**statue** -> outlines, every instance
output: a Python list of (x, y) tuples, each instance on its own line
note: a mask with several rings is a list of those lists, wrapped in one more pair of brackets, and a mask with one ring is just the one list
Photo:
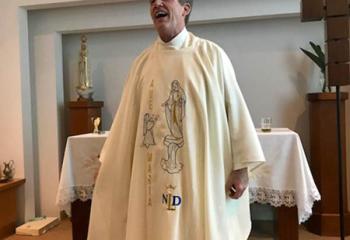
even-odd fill
[(79, 69), (79, 86), (76, 87), (76, 90), (79, 96), (78, 101), (88, 101), (92, 100), (93, 91), (92, 82), (89, 75), (88, 55), (87, 44), (87, 39), (86, 35), (82, 35), (81, 38), (81, 48), (80, 52)]
[(97, 133), (98, 135), (100, 133), (99, 126), (101, 121), (100, 117), (95, 117), (97, 118), (92, 118), (93, 124), (94, 126), (93, 133)]
[(15, 161), (11, 160), (7, 162), (5, 161), (3, 162), (4, 166), (3, 173), (3, 178), (7, 180), (9, 180), (13, 178), (14, 174), (14, 162)]

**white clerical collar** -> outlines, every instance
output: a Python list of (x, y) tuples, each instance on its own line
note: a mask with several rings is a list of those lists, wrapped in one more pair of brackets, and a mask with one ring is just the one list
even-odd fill
[(165, 42), (159, 38), (163, 45), (171, 47), (178, 49), (182, 47), (188, 35), (188, 32), (185, 26), (184, 29), (175, 37), (170, 41), (169, 42)]

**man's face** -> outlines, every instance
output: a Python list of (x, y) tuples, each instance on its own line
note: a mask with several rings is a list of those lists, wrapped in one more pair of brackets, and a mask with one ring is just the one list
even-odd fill
[(181, 5), (178, 0), (150, 0), (150, 14), (152, 18), (155, 27), (157, 31), (163, 40), (163, 36), (166, 38), (170, 38), (174, 37), (184, 28), (185, 24), (185, 18), (189, 13), (191, 8), (188, 3)]

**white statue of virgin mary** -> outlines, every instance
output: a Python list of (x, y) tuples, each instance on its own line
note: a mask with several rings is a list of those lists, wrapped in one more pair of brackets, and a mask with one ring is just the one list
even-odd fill
[(79, 69), (79, 86), (76, 87), (76, 90), (79, 96), (78, 100), (92, 100), (93, 90), (92, 82), (90, 76), (89, 72), (88, 57), (87, 43), (87, 39), (86, 35), (82, 35), (81, 38), (81, 48), (80, 52)]

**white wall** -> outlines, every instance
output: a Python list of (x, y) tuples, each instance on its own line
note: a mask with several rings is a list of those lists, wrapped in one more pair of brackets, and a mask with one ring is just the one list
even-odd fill
[(27, 29), (27, 16), (26, 11), (17, 7), (16, 1), (0, 1), (0, 8), (0, 82), (1, 86), (0, 103), (1, 116), (0, 127), (0, 162), (12, 159), (15, 161), (16, 177), (21, 178), (26, 177), (26, 182), (25, 187), (21, 187), (19, 195), (19, 219), (29, 218), (33, 216), (35, 211), (34, 204), (35, 200), (34, 195), (34, 170), (31, 139), (31, 127), (30, 92), (25, 90), (29, 88), (28, 44)]

